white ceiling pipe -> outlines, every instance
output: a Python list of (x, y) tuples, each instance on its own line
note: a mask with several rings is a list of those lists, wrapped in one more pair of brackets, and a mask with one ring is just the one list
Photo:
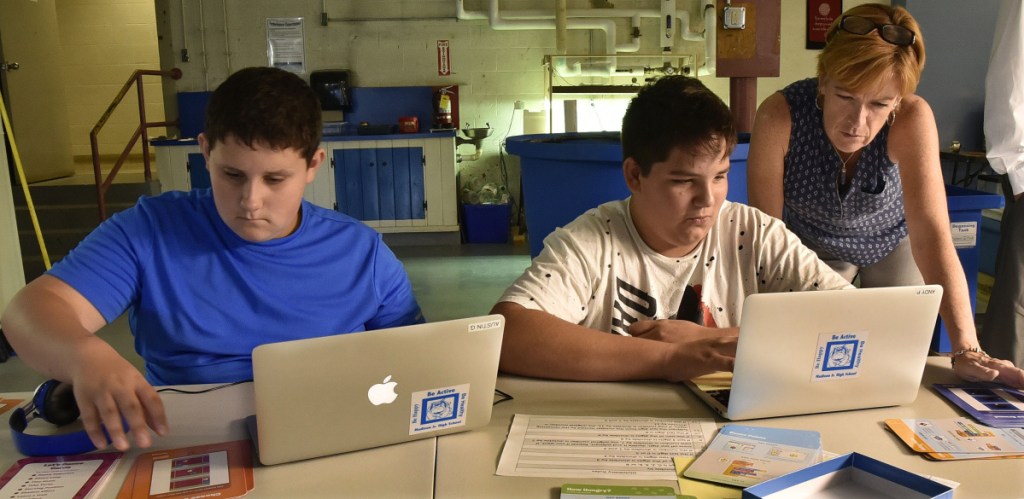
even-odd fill
[(464, 0), (455, 0), (456, 18), (459, 20), (487, 20), (488, 16), (484, 13), (480, 12), (469, 12), (465, 10), (464, 4)]
[[(606, 18), (628, 16), (632, 18), (648, 17), (661, 18), (661, 11), (649, 9), (579, 9), (567, 11), (567, 29), (599, 29), (605, 32), (606, 54), (613, 54), (619, 52), (634, 52), (639, 50), (639, 40), (634, 37), (630, 43), (615, 45), (615, 22)], [(498, 0), (488, 0), (488, 13), (465, 11), (464, 0), (456, 0), (456, 17), (461, 20), (488, 20), (492, 29), (501, 30), (540, 29), (555, 29), (555, 15), (549, 12), (531, 11), (507, 11), (503, 16), (500, 12)], [(563, 76), (601, 76), (634, 74), (634, 71), (617, 72), (614, 60), (597, 64), (600, 69), (583, 69), (580, 63), (573, 64), (571, 69), (561, 57), (555, 66)], [(689, 14), (685, 11), (679, 11), (677, 23), (682, 24), (681, 35), (684, 39), (694, 41), (703, 39), (698, 35), (693, 35), (689, 29)], [(715, 23), (713, 15), (711, 19), (705, 19), (705, 26), (712, 26), (711, 32), (713, 37)], [(704, 0), (706, 4), (714, 5), (714, 0)], [(634, 19), (634, 27), (639, 25)], [(605, 19), (598, 20), (590, 17)]]
[[(661, 13), (659, 9), (623, 9), (616, 8), (612, 9), (566, 9), (567, 17), (574, 18), (584, 17), (599, 18), (629, 18), (637, 15), (648, 18), (655, 18), (660, 17)], [(553, 18), (552, 12), (547, 10), (515, 10), (513, 11), (505, 10), (501, 16), (507, 19), (544, 18)], [(462, 6), (462, 10), (466, 15), (473, 16), (472, 19), (485, 19), (488, 14), (466, 11)], [(460, 3), (464, 3), (464, 0), (455, 0)], [(457, 17), (459, 12), (457, 7)]]
[[(567, 18), (616, 18), (627, 17), (631, 18), (633, 27), (639, 27), (639, 18), (661, 19), (661, 11), (653, 9), (571, 9), (566, 11)], [(506, 11), (499, 16), (503, 21), (519, 20), (534, 20), (551, 19), (555, 17), (549, 12), (534, 10), (525, 10), (521, 11)], [(695, 33), (690, 30), (690, 18), (688, 10), (678, 10), (676, 14), (677, 22), (680, 28), (680, 38), (689, 41), (704, 41), (703, 33)], [(476, 11), (465, 11), (464, 0), (456, 0), (456, 17), (461, 20), (490, 20), (490, 14)], [(626, 43), (617, 45), (617, 52), (633, 52), (639, 50), (639, 40), (631, 35), (631, 41)], [(492, 0), (489, 6), (489, 12), (492, 8), (497, 9), (497, 2)], [(705, 3), (710, 3), (713, 7), (713, 0), (706, 0)], [(545, 29), (524, 27), (521, 29)], [(715, 22), (709, 22), (713, 27)]]
[(562, 55), (567, 53), (567, 23), (566, 0), (557, 0), (555, 9), (556, 39), (556, 54)]
[(687, 41), (693, 41), (695, 42), (704, 41), (704, 37), (702, 33), (696, 33), (690, 30), (690, 15), (688, 11), (679, 11), (677, 14), (677, 21), (680, 27), (680, 38)]
[[(489, 0), (488, 18), (491, 28), (497, 30), (542, 29), (556, 29), (555, 16), (549, 13), (544, 18), (532, 19), (507, 19), (501, 16), (498, 7), (498, 0)], [(585, 18), (572, 18), (566, 20), (566, 29), (578, 29), (601, 30), (605, 32), (605, 54), (615, 54), (615, 24), (613, 20), (607, 19)], [(612, 60), (603, 65), (608, 68), (602, 74), (606, 75), (614, 73), (616, 63)], [(563, 76), (582, 76), (573, 72), (569, 74), (563, 74)]]
[(631, 25), (630, 42), (620, 44), (616, 44), (615, 49), (616, 53), (631, 53), (638, 52), (640, 48), (640, 36), (634, 36), (635, 33), (639, 33), (641, 18), (638, 14), (631, 17)]
[(698, 70), (698, 75), (715, 75), (717, 66), (717, 56), (716, 52), (717, 42), (716, 31), (717, 25), (716, 18), (717, 20), (716, 4), (715, 0), (704, 0), (703, 16), (704, 20), (705, 62), (704, 66)]

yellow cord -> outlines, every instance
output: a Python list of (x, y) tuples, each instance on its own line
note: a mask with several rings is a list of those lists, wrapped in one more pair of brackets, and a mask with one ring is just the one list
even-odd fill
[(32, 199), (29, 192), (29, 188), (25, 176), (16, 144), (12, 127), (9, 120), (5, 105), (0, 95), (0, 115), (9, 138), (16, 168), (18, 175), (24, 194), (31, 219), (40, 249), (46, 271), (52, 267), (43, 238)]

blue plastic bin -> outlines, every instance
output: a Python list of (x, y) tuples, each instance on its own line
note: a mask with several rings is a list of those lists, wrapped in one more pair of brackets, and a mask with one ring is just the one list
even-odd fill
[[(622, 174), (622, 151), (619, 132), (575, 133), (527, 135), (506, 138), (506, 147), (509, 152), (520, 157), (521, 171), (528, 240), (532, 257), (536, 257), (543, 247), (543, 239), (557, 227), (564, 226), (586, 211), (608, 201), (623, 199), (630, 195)], [(731, 157), (732, 167), (729, 176), (730, 185), (727, 200), (746, 203), (746, 166), (749, 144), (742, 143), (737, 145)]]
[[(946, 190), (951, 229), (955, 247), (966, 277), (972, 312), (976, 312), (976, 298), (978, 275), (980, 265), (982, 225), (982, 210), (999, 208), (1004, 205), (1004, 196), (955, 186), (947, 185)], [(931, 348), (938, 352), (951, 352), (951, 344), (945, 327), (941, 320), (937, 324)]]
[(508, 243), (510, 208), (510, 204), (463, 204), (463, 219), (466, 238), (466, 243)]
[(177, 96), (179, 117), (179, 129), (182, 138), (194, 138), (205, 129), (205, 115), (208, 102), (212, 92), (179, 92)]

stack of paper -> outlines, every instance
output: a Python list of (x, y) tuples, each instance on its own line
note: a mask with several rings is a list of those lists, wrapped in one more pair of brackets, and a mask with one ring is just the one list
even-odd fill
[(721, 428), (718, 434), (708, 445), (704, 452), (698, 456), (682, 475), (686, 477), (744, 487), (756, 484), (820, 462), (823, 454), (820, 435), (817, 431), (772, 428), (727, 424)]
[(887, 427), (912, 449), (932, 460), (991, 459), (1024, 458), (1024, 430), (1013, 428), (1002, 429), (981, 425), (968, 418), (953, 418), (951, 419), (890, 419), (885, 421)]
[(987, 426), (998, 428), (1024, 428), (1024, 391), (1007, 387), (996, 383), (968, 383), (964, 384), (937, 384), (933, 385), (936, 391), (964, 410), (977, 421)]

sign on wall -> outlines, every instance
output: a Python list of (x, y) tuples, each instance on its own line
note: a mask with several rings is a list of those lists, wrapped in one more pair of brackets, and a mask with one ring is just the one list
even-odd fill
[(451, 76), (450, 44), (449, 40), (437, 40), (437, 54), (438, 76)]
[(823, 49), (827, 43), (826, 36), (828, 29), (831, 25), (842, 13), (842, 0), (807, 0), (806, 49)]
[(295, 18), (267, 18), (267, 43), (268, 65), (298, 74), (305, 74), (304, 55), (303, 24), (303, 18), (297, 17)]

